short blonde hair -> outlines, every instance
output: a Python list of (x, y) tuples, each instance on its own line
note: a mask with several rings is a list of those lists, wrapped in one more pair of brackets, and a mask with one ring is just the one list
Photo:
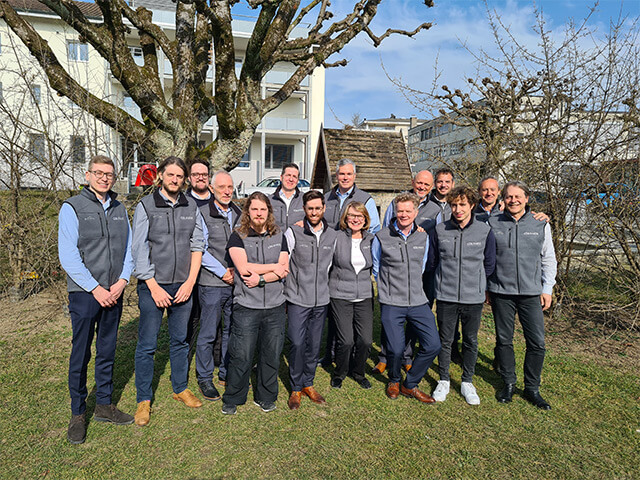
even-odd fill
[(346, 219), (348, 214), (349, 209), (352, 208), (359, 213), (363, 214), (365, 221), (362, 230), (368, 230), (370, 223), (370, 216), (367, 209), (363, 203), (354, 201), (348, 204), (341, 216), (339, 224), (341, 230), (345, 230), (349, 229)]

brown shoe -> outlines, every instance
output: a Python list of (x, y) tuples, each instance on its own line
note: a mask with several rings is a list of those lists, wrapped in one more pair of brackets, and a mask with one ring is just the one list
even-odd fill
[(326, 400), (317, 392), (313, 386), (308, 386), (310, 387), (304, 387), (302, 390), (302, 394), (303, 394), (309, 398), (312, 402), (317, 404), (322, 405), (326, 404)]
[(301, 402), (301, 392), (299, 391), (293, 391), (290, 396), (289, 400), (288, 401), (288, 405), (291, 410), (295, 410), (299, 409)]
[(405, 396), (410, 398), (414, 398), (418, 400), (423, 403), (430, 404), (435, 403), (435, 400), (429, 395), (421, 391), (416, 387), (409, 389), (402, 385), (400, 388), (400, 393)]
[(386, 389), (386, 394), (390, 399), (394, 400), (398, 398), (399, 394), (399, 383), (397, 382), (389, 382)]
[(134, 419), (135, 419), (135, 424), (139, 426), (145, 426), (149, 424), (150, 418), (150, 401), (148, 400), (139, 402), (137, 408)]
[(402, 368), (406, 371), (404, 372), (409, 372), (412, 367), (412, 365), (410, 364), (406, 364), (402, 366), (404, 367)]
[(198, 408), (203, 405), (201, 401), (188, 389), (186, 389), (182, 392), (177, 394), (175, 392), (173, 395), (174, 400), (182, 401), (185, 405), (191, 408)]
[(387, 364), (382, 362), (379, 362), (374, 368), (372, 372), (372, 373), (377, 374), (381, 374), (385, 372)]

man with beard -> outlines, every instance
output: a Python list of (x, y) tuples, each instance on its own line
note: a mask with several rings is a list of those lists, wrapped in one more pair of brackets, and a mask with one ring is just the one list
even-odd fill
[(225, 382), (228, 362), (227, 350), (232, 314), (234, 270), (228, 263), (226, 252), (226, 245), (242, 211), (231, 201), (234, 189), (233, 182), (230, 174), (225, 171), (218, 171), (212, 178), (214, 196), (207, 204), (199, 207), (204, 220), (203, 233), (205, 240), (205, 247), (199, 279), (198, 294), (201, 308), (200, 323), (196, 353), (196, 373), (200, 390), (207, 400), (218, 400), (220, 396), (212, 381), (214, 366), (214, 346), (222, 314), (224, 314), (224, 327), (222, 333), (222, 346), (219, 379)]
[(287, 299), (288, 323), (288, 335), (290, 342), (289, 366), (292, 392), (288, 403), (289, 409), (296, 410), (300, 407), (301, 396), (305, 395), (314, 403), (322, 405), (326, 403), (324, 398), (317, 392), (313, 386), (320, 348), (321, 338), (329, 302), (328, 272), (332, 261), (337, 233), (323, 218), (325, 210), (325, 199), (320, 192), (312, 190), (302, 195), (305, 214), (303, 226), (294, 225), (285, 232), (290, 258), (290, 273), (285, 284), (285, 295)]
[(267, 196), (260, 192), (254, 192), (246, 200), (238, 226), (230, 237), (227, 248), (234, 267), (234, 315), (229, 343), (229, 362), (227, 374), (227, 387), (223, 397), (222, 414), (236, 415), (237, 406), (246, 403), (255, 351), (258, 347), (257, 372), (256, 382), (253, 387), (255, 404), (265, 412), (275, 411), (278, 392), (278, 372), (281, 352), (284, 344), (285, 312), (284, 279), (288, 272), (288, 256), (286, 239), (275, 221), (271, 205)]
[(299, 172), (298, 166), (294, 163), (288, 163), (283, 166), (280, 177), (281, 183), (273, 194), (269, 199), (273, 208), (273, 212), (276, 222), (283, 232), (292, 225), (302, 220), (305, 216), (303, 205), (302, 194), (298, 188)]
[(157, 346), (158, 335), (165, 309), (168, 315), (169, 342), (173, 398), (189, 407), (196, 408), (203, 405), (188, 388), (188, 358), (187, 327), (192, 305), (192, 291), (199, 273), (204, 245), (202, 230), (202, 217), (194, 200), (181, 193), (188, 170), (183, 161), (176, 157), (167, 157), (158, 168), (159, 188), (142, 199), (136, 208), (134, 216), (132, 251), (135, 266), (134, 275), (138, 280), (138, 292), (140, 313), (135, 361), (135, 380), (138, 406), (134, 420), (139, 427), (149, 424), (154, 366), (154, 356)]

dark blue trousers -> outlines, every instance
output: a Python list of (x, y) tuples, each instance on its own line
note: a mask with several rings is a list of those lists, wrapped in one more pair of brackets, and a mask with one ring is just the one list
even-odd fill
[(313, 307), (304, 307), (287, 302), (288, 320), (287, 332), (290, 343), (289, 364), (291, 387), (294, 392), (313, 385), (317, 365), (320, 352), (322, 333), (328, 310), (328, 305)]
[(69, 292), (69, 310), (71, 318), (72, 332), (72, 348), (69, 363), (69, 371), (68, 382), (71, 399), (71, 408), (73, 416), (84, 413), (86, 409), (87, 387), (87, 369), (91, 354), (91, 346), (95, 331), (96, 337), (95, 381), (96, 385), (96, 403), (102, 405), (110, 405), (113, 388), (112, 377), (117, 338), (117, 332), (122, 311), (122, 296), (114, 307), (102, 308), (90, 292)]
[(224, 322), (220, 370), (220, 378), (226, 378), (226, 369), (228, 362), (227, 350), (233, 302), (233, 286), (221, 287), (199, 285), (198, 294), (200, 306), (200, 328), (197, 340), (196, 355), (196, 373), (198, 381), (212, 378), (214, 369), (214, 345), (219, 324), (224, 314)]
[(412, 307), (392, 306), (381, 303), (381, 320), (386, 333), (387, 339), (388, 376), (391, 383), (400, 382), (401, 378), (401, 368), (405, 343), (405, 322), (409, 322), (418, 339), (419, 349), (414, 358), (411, 370), (407, 374), (404, 386), (410, 389), (417, 386), (440, 351), (441, 345), (433, 313), (427, 304)]

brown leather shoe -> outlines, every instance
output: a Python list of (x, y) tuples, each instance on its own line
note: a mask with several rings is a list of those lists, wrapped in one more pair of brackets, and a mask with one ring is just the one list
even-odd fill
[(308, 386), (310, 387), (304, 387), (302, 390), (302, 394), (303, 394), (309, 398), (312, 402), (317, 404), (322, 405), (326, 404), (326, 400), (317, 392), (313, 386)]
[(136, 412), (134, 417), (136, 426), (145, 426), (149, 424), (150, 418), (150, 401), (149, 400), (145, 401), (142, 401), (138, 403)]
[(172, 396), (174, 400), (181, 401), (187, 406), (191, 408), (200, 408), (203, 404), (189, 389), (185, 389), (184, 391), (177, 394), (175, 392)]
[(400, 393), (405, 396), (410, 398), (414, 398), (418, 400), (423, 403), (430, 404), (435, 403), (435, 400), (429, 395), (421, 391), (416, 387), (409, 389), (402, 385), (400, 388)]
[(288, 401), (288, 405), (291, 410), (295, 410), (299, 409), (301, 402), (301, 392), (299, 391), (293, 391), (290, 396), (289, 400)]
[(397, 382), (389, 382), (386, 388), (386, 394), (390, 399), (394, 400), (398, 398), (399, 394), (399, 383)]
[(382, 362), (379, 362), (374, 368), (372, 372), (372, 373), (377, 374), (382, 374), (386, 370), (387, 364)]

